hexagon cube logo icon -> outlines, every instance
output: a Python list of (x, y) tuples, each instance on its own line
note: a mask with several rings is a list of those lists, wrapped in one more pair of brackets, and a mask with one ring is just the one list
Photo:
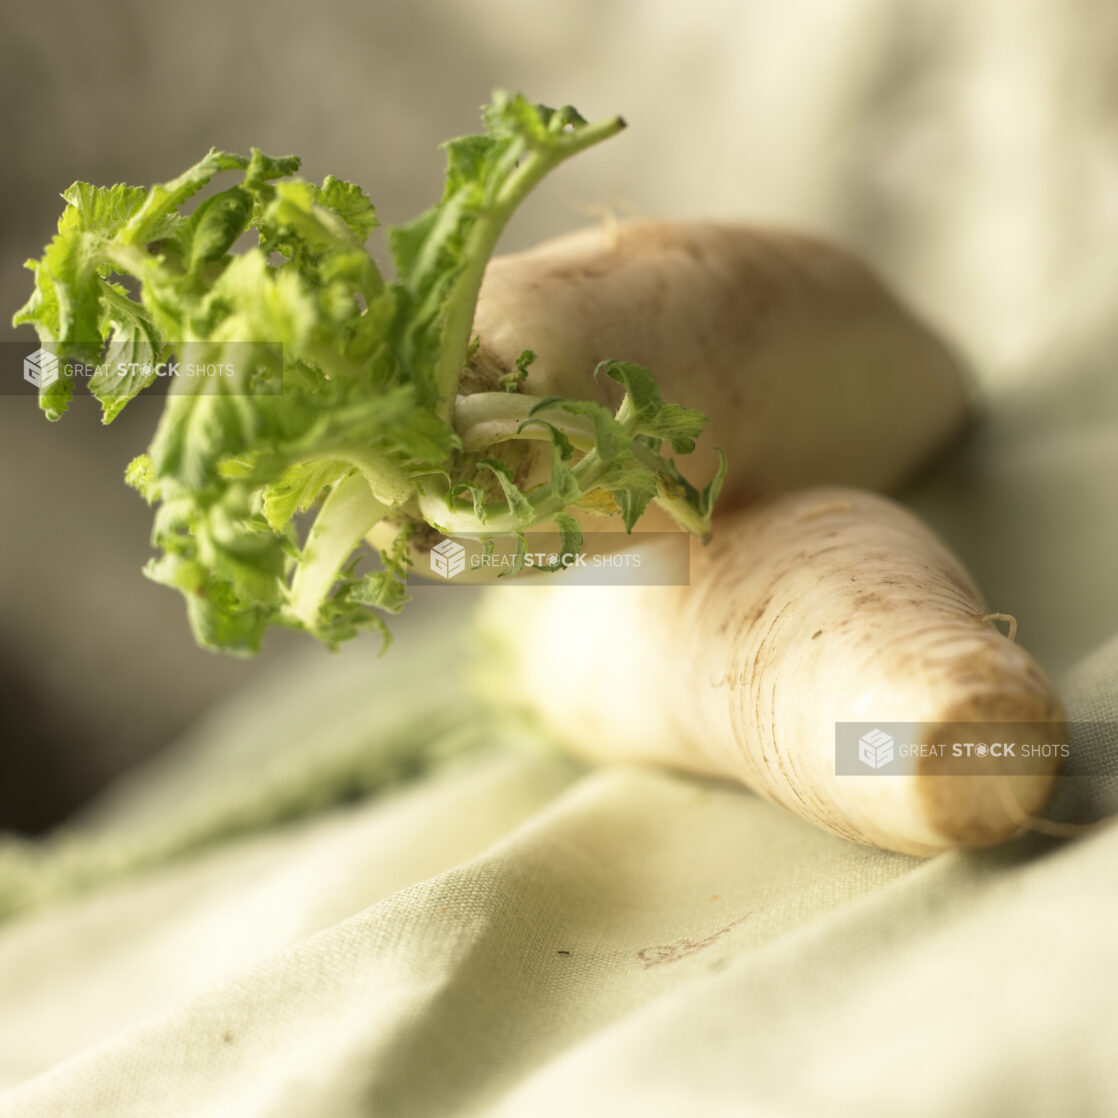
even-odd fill
[(465, 569), (466, 561), (466, 549), (452, 539), (446, 538), (430, 550), (429, 557), (430, 565), (432, 572), (448, 580), (456, 576)]
[(882, 767), (894, 759), (894, 741), (893, 737), (879, 729), (873, 729), (859, 739), (858, 757), (861, 762), (872, 768), (877, 769)]
[(57, 355), (41, 348), (25, 358), (23, 364), (23, 373), (24, 379), (37, 388), (45, 388), (54, 383), (59, 377), (59, 363)]

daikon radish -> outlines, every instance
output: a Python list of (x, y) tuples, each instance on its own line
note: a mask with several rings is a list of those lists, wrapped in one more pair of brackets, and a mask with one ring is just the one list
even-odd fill
[(849, 839), (917, 855), (1008, 838), (1046, 802), (1059, 762), (1034, 758), (970, 760), (920, 758), (902, 775), (836, 775), (836, 722), (923, 723), (929, 742), (959, 743), (976, 723), (1009, 723), (1044, 742), (1060, 739), (1065, 713), (1039, 665), (992, 624), (978, 590), (956, 557), (920, 520), (890, 499), (851, 489), (825, 487), (773, 498), (718, 521), (712, 544), (693, 548), (690, 586), (546, 587), (491, 590), (480, 626), (487, 642), (483, 683), (535, 718), (553, 738), (592, 761), (653, 763), (741, 782), (818, 826)]

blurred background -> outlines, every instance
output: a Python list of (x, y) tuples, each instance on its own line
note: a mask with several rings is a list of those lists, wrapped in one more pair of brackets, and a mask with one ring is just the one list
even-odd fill
[[(439, 195), (443, 138), (477, 129), (477, 108), (498, 85), (550, 104), (573, 102), (588, 118), (622, 113), (632, 127), (618, 139), (580, 158), (547, 181), (512, 225), (503, 247), (514, 250), (612, 211), (624, 214), (737, 217), (797, 226), (836, 238), (865, 255), (966, 354), (995, 418), (913, 495), (971, 565), (995, 607), (1017, 613), (1024, 643), (1057, 674), (1118, 629), (1118, 479), (1105, 475), (1118, 432), (1118, 7), (1108, 0), (633, 0), (364, 2), (196, 0), (189, 5), (64, 0), (34, 5), (6, 2), (0, 51), (0, 119), (7, 170), (0, 183), (0, 337), (34, 339), (7, 324), (31, 288), (22, 264), (49, 240), (70, 182), (151, 184), (174, 176), (211, 147), (301, 154), (306, 177), (340, 176), (363, 185), (388, 223), (409, 218)], [(90, 399), (80, 399), (59, 425), (49, 425), (26, 396), (0, 395), (0, 699), (0, 828), (41, 832), (125, 769), (160, 749), (221, 697), (296, 657), (329, 655), (275, 635), (258, 661), (222, 660), (193, 647), (178, 596), (143, 580), (151, 513), (120, 480), (127, 461), (148, 443), (161, 402), (139, 400), (105, 430)]]

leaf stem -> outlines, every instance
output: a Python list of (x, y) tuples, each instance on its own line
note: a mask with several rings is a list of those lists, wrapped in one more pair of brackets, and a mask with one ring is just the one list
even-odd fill
[(289, 593), (288, 612), (307, 630), (315, 632), (319, 612), (346, 561), (367, 534), (389, 511), (389, 507), (374, 496), (364, 475), (358, 470), (337, 483), (326, 498), (308, 535), (303, 553), (303, 560), (295, 573)]
[(458, 382), (469, 344), (477, 300), (485, 269), (507, 222), (518, 205), (547, 173), (566, 159), (620, 132), (626, 125), (622, 118), (614, 117), (607, 120), (582, 126), (561, 136), (549, 146), (532, 150), (503, 185), (492, 208), (474, 224), (467, 238), (465, 266), (455, 282), (442, 332), (442, 350), (433, 373), (439, 419), (449, 423), (454, 408)]
[[(532, 516), (528, 520), (503, 506), (492, 505), (481, 518), (475, 512), (453, 508), (443, 495), (419, 492), (418, 507), (423, 518), (444, 535), (471, 536), (497, 535), (523, 531), (565, 509), (570, 502), (562, 496), (545, 489), (536, 494), (527, 495), (532, 508)], [(596, 450), (591, 448), (571, 470), (584, 494), (593, 489), (606, 468)]]
[[(457, 397), (454, 413), (454, 427), (466, 452), (476, 452), (499, 443), (520, 439), (546, 440), (550, 437), (545, 427), (537, 426), (520, 429), (531, 417), (532, 410), (543, 398), (526, 394), (502, 392), (483, 392)], [(565, 413), (558, 407), (547, 411), (547, 422), (562, 431), (579, 450), (589, 450), (595, 444), (592, 424), (582, 416)]]

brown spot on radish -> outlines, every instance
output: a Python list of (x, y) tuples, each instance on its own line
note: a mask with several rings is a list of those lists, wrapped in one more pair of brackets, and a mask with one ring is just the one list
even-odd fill
[(771, 593), (761, 601), (753, 610), (749, 617), (749, 622), (756, 622), (763, 616), (771, 603), (772, 599)]
[(557, 282), (577, 287), (593, 280), (602, 278), (611, 269), (605, 263), (586, 260), (571, 262), (559, 260), (551, 263), (541, 277), (541, 284)]
[(836, 500), (815, 506), (804, 511), (798, 518), (801, 523), (836, 513), (848, 511), (852, 508), (851, 502), (846, 500)]
[(975, 670), (967, 670), (959, 672), (952, 677), (952, 682), (956, 685), (962, 687), (978, 684), (979, 685), (987, 681), (987, 677)]

